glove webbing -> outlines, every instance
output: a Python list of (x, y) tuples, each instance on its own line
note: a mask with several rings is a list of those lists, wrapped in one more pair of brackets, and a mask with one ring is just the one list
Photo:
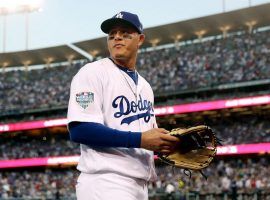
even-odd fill
[[(167, 157), (162, 156), (162, 154), (161, 153), (157, 153), (157, 154), (159, 158), (160, 159), (165, 163), (171, 166), (172, 168), (173, 174), (175, 174), (175, 171), (174, 170), (176, 166), (175, 167), (175, 162), (171, 160), (167, 159), (165, 158)], [(188, 175), (191, 180), (191, 175), (192, 173), (190, 169), (183, 169), (184, 171), (184, 173), (187, 177)], [(206, 181), (208, 177), (204, 174), (202, 170), (198, 170), (200, 173), (205, 179)]]

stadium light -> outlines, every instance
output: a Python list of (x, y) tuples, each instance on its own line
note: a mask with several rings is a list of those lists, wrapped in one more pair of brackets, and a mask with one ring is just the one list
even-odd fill
[(0, 14), (5, 15), (13, 13), (21, 13), (38, 11), (41, 8), (42, 0), (1, 0), (0, 3)]
[(6, 16), (11, 14), (15, 14), (24, 13), (25, 15), (25, 47), (26, 51), (28, 49), (29, 29), (29, 13), (37, 11), (41, 11), (41, 8), (43, 0), (1, 0), (0, 3), (0, 16), (3, 16), (3, 52), (5, 52), (6, 36)]

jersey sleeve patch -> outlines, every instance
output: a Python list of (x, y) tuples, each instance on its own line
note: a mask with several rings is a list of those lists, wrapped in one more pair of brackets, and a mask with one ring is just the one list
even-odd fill
[(89, 104), (94, 102), (94, 93), (92, 92), (79, 92), (81, 93), (77, 93), (76, 96), (76, 102), (84, 109), (86, 109), (89, 105)]

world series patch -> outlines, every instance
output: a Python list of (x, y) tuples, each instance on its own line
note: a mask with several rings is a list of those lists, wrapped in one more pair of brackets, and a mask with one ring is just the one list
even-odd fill
[(82, 108), (86, 109), (89, 105), (90, 103), (94, 102), (94, 93), (90, 92), (79, 92), (81, 93), (77, 93), (76, 96), (76, 101)]

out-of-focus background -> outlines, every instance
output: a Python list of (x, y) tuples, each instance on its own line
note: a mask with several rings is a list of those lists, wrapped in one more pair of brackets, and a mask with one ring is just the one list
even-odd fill
[(159, 179), (154, 183), (149, 184), (149, 198), (154, 200), (173, 199), (234, 199), (245, 200), (270, 199), (270, 65), (270, 1), (241, 0), (237, 1), (224, 0), (214, 1), (210, 0), (194, 1), (138, 1), (130, 3), (121, 0), (113, 2), (106, 0), (95, 2), (80, 0), (76, 1), (66, 0), (0, 0), (0, 199), (75, 199), (75, 186), (78, 175), (76, 167), (79, 157), (79, 145), (69, 141), (66, 117), (71, 79), (84, 64), (109, 56), (106, 47), (106, 38), (100, 29), (100, 22), (123, 10), (137, 13), (143, 22), (146, 40), (139, 53), (137, 65), (138, 72), (152, 85), (155, 95), (155, 111), (159, 126), (168, 129), (206, 124), (212, 127), (218, 137), (222, 139), (223, 146), (219, 146), (216, 159), (204, 173), (209, 177), (206, 181), (199, 173), (193, 172), (190, 180), (179, 168), (174, 170), (156, 160), (156, 168)]

